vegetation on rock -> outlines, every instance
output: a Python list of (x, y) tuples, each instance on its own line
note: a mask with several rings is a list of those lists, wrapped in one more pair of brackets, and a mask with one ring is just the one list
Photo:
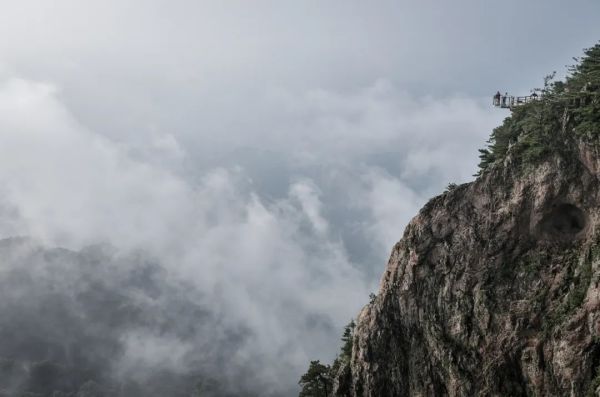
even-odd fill
[(355, 324), (353, 319), (344, 327), (344, 331), (341, 339), (342, 345), (340, 353), (335, 359), (331, 366), (321, 364), (320, 361), (311, 361), (307, 372), (301, 378), (299, 383), (302, 388), (299, 397), (327, 397), (331, 395), (333, 387), (333, 381), (339, 370), (342, 365), (347, 365), (350, 361), (352, 351), (353, 335)]
[[(583, 58), (573, 58), (579, 63), (569, 68), (570, 75), (563, 81), (553, 81), (555, 73), (545, 77), (543, 88), (535, 89), (540, 99), (514, 108), (511, 115), (505, 119), (502, 125), (494, 129), (488, 142), (488, 146), (480, 151), (479, 175), (493, 165), (504, 162), (509, 156), (522, 164), (535, 164), (551, 152), (559, 152), (565, 149), (564, 139), (580, 138), (589, 141), (596, 141), (600, 132), (600, 43), (585, 50)], [(572, 135), (557, 134), (557, 130), (574, 134)]]
[(333, 386), (331, 370), (331, 366), (321, 364), (319, 360), (311, 361), (308, 371), (300, 379), (299, 383), (302, 388), (298, 397), (329, 397), (332, 392)]

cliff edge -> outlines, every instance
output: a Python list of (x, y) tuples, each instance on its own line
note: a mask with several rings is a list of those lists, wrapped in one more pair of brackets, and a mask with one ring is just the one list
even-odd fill
[(540, 92), (540, 100), (517, 109), (492, 135), (489, 148), (482, 151), (482, 171), (474, 182), (456, 187), (431, 200), (408, 225), (401, 240), (394, 246), (377, 295), (358, 315), (353, 335), (350, 359), (341, 364), (334, 375), (334, 396), (411, 396), (575, 396), (600, 395), (600, 99), (600, 45), (590, 48), (565, 82), (548, 83)]

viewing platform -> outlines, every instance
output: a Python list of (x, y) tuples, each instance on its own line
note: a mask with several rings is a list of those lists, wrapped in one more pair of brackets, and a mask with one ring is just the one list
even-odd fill
[(514, 96), (506, 94), (502, 95), (498, 92), (497, 94), (493, 96), (493, 106), (500, 108), (512, 109), (519, 106), (529, 103), (533, 101), (539, 100), (540, 96), (535, 93), (529, 96)]

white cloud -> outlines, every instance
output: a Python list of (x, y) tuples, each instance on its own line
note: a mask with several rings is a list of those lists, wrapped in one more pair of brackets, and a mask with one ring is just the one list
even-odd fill
[[(222, 166), (208, 165), (187, 176), (169, 169), (169, 161), (160, 162), (161, 150), (167, 159), (183, 153), (177, 135), (157, 135), (148, 144), (154, 158), (149, 162), (129, 155), (137, 149), (133, 142), (118, 144), (82, 125), (62, 102), (54, 85), (13, 78), (0, 85), (0, 155), (7, 165), (0, 170), (0, 182), (4, 191), (3, 207), (17, 209), (2, 224), (3, 235), (30, 234), (48, 243), (75, 248), (98, 242), (108, 242), (124, 250), (141, 249), (160, 259), (175, 274), (193, 282), (196, 288), (208, 293), (215, 310), (227, 313), (229, 326), (245, 325), (255, 332), (255, 346), (250, 354), (262, 354), (276, 361), (284, 348), (288, 350), (293, 371), (299, 371), (309, 357), (334, 354), (335, 329), (317, 336), (306, 328), (306, 316), (323, 315), (338, 329), (358, 310), (375, 280), (364, 276), (376, 272), (351, 259), (355, 242), (371, 247), (361, 255), (381, 268), (391, 244), (399, 238), (406, 223), (426, 198), (414, 178), (422, 178), (425, 185), (442, 187), (452, 178), (465, 178), (464, 171), (473, 172), (475, 155), (465, 156), (456, 152), (456, 147), (476, 147), (496, 117), (482, 110), (478, 102), (462, 98), (439, 101), (413, 98), (384, 81), (347, 95), (321, 90), (296, 95), (288, 91), (270, 92), (251, 106), (265, 128), (247, 123), (245, 131), (233, 129), (230, 136), (241, 148), (260, 147), (285, 157), (284, 170), (268, 168), (263, 175), (237, 165), (239, 158), (227, 159)], [(268, 179), (282, 171), (287, 177), (287, 193), (272, 198), (264, 193), (255, 178)], [(352, 229), (352, 221), (362, 225), (362, 230)], [(260, 159), (250, 157), (248, 167)]]
[(420, 206), (426, 199), (400, 181), (378, 170), (373, 170), (365, 178), (370, 188), (365, 198), (368, 206), (372, 210), (373, 222), (369, 228), (374, 240), (378, 242), (381, 250), (387, 253), (399, 238), (402, 232), (400, 225), (406, 225), (412, 217), (416, 215)]
[[(309, 359), (332, 359), (341, 327), (355, 314), (379, 279), (390, 248), (420, 206), (450, 182), (466, 182), (476, 170), (477, 150), (504, 115), (489, 108), (489, 99), (477, 97), (499, 89), (526, 90), (593, 40), (589, 32), (598, 31), (596, 5), (520, 4), (482, 7), (474, 0), (463, 6), (384, 1), (376, 6), (360, 2), (202, 1), (169, 2), (161, 0), (52, 1), (23, 0), (4, 5), (0, 18), (0, 144), (0, 235), (33, 235), (49, 244), (78, 248), (92, 243), (109, 242), (123, 252), (139, 249), (161, 262), (170, 277), (190, 283), (190, 301), (207, 301), (220, 318), (205, 341), (199, 333), (194, 345), (227, 343), (215, 335), (244, 328), (251, 339), (231, 359), (248, 367), (259, 357), (265, 363), (257, 377), (277, 391), (294, 385)], [(176, 354), (172, 367), (184, 358), (187, 345), (152, 334), (127, 336), (131, 362), (157, 362), (172, 349)], [(516, 44), (505, 31), (507, 19), (536, 33)], [(156, 347), (148, 357), (134, 349), (135, 345)], [(566, 6), (573, 20), (563, 17)], [(559, 17), (561, 24), (546, 23)]]
[[(590, 31), (600, 32), (595, 16), (598, 5), (548, 5), (540, 0), (525, 7), (518, 2), (483, 8), (474, 0), (463, 6), (384, 1), (375, 6), (361, 2), (201, 1), (168, 2), (163, 0), (52, 1), (23, 0), (4, 5), (0, 18), (0, 138), (0, 235), (33, 235), (49, 244), (78, 248), (92, 243), (109, 242), (123, 252), (139, 249), (161, 262), (170, 277), (190, 282), (191, 301), (206, 300), (220, 317), (207, 342), (199, 334), (194, 344), (225, 344), (216, 335), (227, 330), (247, 329), (251, 339), (231, 359), (248, 367), (258, 357), (269, 364), (256, 376), (277, 391), (294, 384), (310, 359), (332, 359), (341, 328), (366, 300), (366, 296), (377, 283), (391, 247), (423, 202), (451, 182), (466, 182), (476, 170), (477, 150), (504, 115), (489, 108), (489, 98), (477, 98), (500, 89), (524, 90), (537, 84), (545, 71), (556, 69), (590, 41)], [(181, 362), (186, 346), (150, 333), (144, 342), (130, 336), (128, 346), (157, 344), (150, 357), (130, 349), (131, 362), (160, 360), (172, 347)], [(531, 40), (515, 42), (505, 33), (507, 20), (535, 32)], [(563, 16), (567, 6), (572, 20)], [(559, 17), (561, 24), (546, 23)]]
[[(3, 235), (30, 234), (50, 244), (74, 248), (105, 241), (125, 251), (140, 249), (158, 259), (174, 277), (190, 282), (192, 287), (203, 293), (212, 310), (223, 315), (222, 329), (248, 328), (252, 337), (232, 360), (239, 365), (261, 358), (282, 365), (259, 373), (256, 378), (276, 389), (292, 382), (310, 358), (331, 359), (337, 348), (332, 344), (343, 324), (356, 313), (375, 283), (379, 273), (351, 259), (357, 237), (370, 247), (363, 257), (377, 260), (380, 269), (392, 243), (398, 239), (406, 222), (426, 198), (415, 187), (384, 170), (398, 165), (439, 185), (440, 177), (428, 175), (432, 169), (447, 178), (444, 159), (454, 158), (452, 139), (471, 140), (489, 120), (484, 116), (469, 122), (473, 115), (459, 112), (466, 105), (477, 115), (477, 105), (466, 100), (431, 103), (413, 99), (383, 82), (347, 97), (323, 90), (296, 97), (288, 92), (286, 102), (269, 102), (276, 121), (262, 120), (271, 127), (259, 136), (238, 137), (242, 147), (256, 138), (265, 148), (285, 155), (289, 186), (286, 194), (268, 199), (244, 168), (236, 165), (236, 159), (221, 167), (200, 169), (194, 179), (168, 169), (168, 161), (145, 161), (130, 155), (136, 146), (115, 143), (80, 124), (59, 98), (59, 90), (50, 84), (14, 79), (3, 82), (0, 89), (0, 128), (3, 132), (0, 153), (6, 164), (0, 172), (4, 208), (17, 208), (2, 224)], [(165, 135), (151, 141), (149, 147), (167, 151), (167, 158), (181, 151), (176, 136)], [(454, 122), (462, 131), (449, 138), (446, 130), (434, 140), (427, 135)], [(125, 358), (126, 362), (161, 360), (161, 347), (150, 357), (135, 355)], [(346, 228), (354, 220), (364, 225), (352, 239)], [(381, 152), (398, 153), (379, 164), (371, 158)], [(310, 318), (321, 318), (315, 327)], [(354, 210), (362, 211), (362, 216), (352, 215)], [(185, 348), (181, 347), (178, 354), (183, 358)], [(266, 175), (253, 175), (269, 179), (270, 169)]]
[(310, 221), (311, 225), (317, 233), (318, 235), (326, 237), (329, 228), (327, 220), (322, 217), (322, 204), (319, 198), (319, 192), (317, 187), (310, 181), (301, 181), (292, 185), (290, 189), (290, 195), (299, 201), (302, 210), (306, 215)]
[[(335, 349), (329, 346), (332, 336), (360, 305), (367, 292), (367, 284), (349, 260), (341, 243), (328, 235), (327, 221), (323, 218), (316, 186), (308, 179), (290, 186), (290, 195), (267, 204), (252, 190), (246, 178), (234, 170), (218, 169), (207, 170), (197, 184), (184, 180), (167, 171), (131, 158), (126, 150), (80, 125), (56, 97), (56, 91), (51, 85), (11, 79), (0, 88), (0, 129), (4, 132), (0, 147), (0, 156), (8, 163), (0, 172), (0, 183), (5, 191), (4, 202), (19, 209), (20, 233), (33, 235), (49, 244), (77, 248), (97, 242), (108, 242), (124, 251), (140, 249), (155, 257), (168, 268), (172, 276), (186, 281), (203, 293), (211, 309), (225, 317), (223, 327), (248, 327), (254, 340), (238, 353), (250, 361), (262, 356), (282, 366), (260, 374), (267, 382), (285, 383), (303, 367), (307, 359), (315, 355), (330, 356)], [(306, 317), (325, 316), (327, 326), (320, 335), (307, 332)], [(155, 356), (139, 356), (129, 357), (132, 362), (148, 360)], [(4, 236), (15, 232), (12, 227), (3, 231)]]

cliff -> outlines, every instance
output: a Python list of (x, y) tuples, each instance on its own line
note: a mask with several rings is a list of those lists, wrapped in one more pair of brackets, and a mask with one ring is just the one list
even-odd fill
[(587, 56), (566, 81), (548, 85), (542, 90), (543, 99), (517, 110), (493, 133), (490, 148), (482, 151), (483, 169), (475, 182), (459, 186), (431, 200), (408, 225), (401, 240), (394, 246), (377, 295), (357, 316), (350, 360), (343, 363), (334, 376), (334, 395), (339, 396), (567, 396), (600, 395), (600, 229), (600, 106), (598, 92), (600, 46), (586, 51)]

